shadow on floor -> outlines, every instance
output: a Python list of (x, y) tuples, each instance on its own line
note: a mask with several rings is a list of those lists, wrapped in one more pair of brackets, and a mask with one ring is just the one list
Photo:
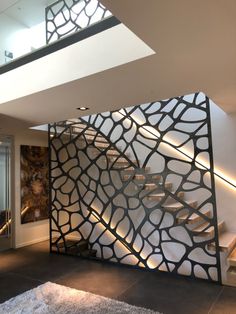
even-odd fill
[(123, 301), (137, 306), (141, 306), (155, 310), (167, 314), (236, 314), (236, 288), (224, 287), (203, 281), (194, 280), (184, 277), (176, 277), (170, 274), (164, 273), (152, 272), (101, 262), (83, 260), (77, 257), (59, 255), (48, 253), (48, 242), (43, 242), (38, 244), (16, 250), (12, 250), (0, 253), (0, 303), (23, 292), (33, 288), (45, 282), (50, 281), (70, 287), (90, 292)]

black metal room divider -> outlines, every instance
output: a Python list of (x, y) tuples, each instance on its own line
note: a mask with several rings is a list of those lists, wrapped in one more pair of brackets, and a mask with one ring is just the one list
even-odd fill
[(60, 39), (68, 35), (79, 31), (103, 20), (112, 15), (99, 1), (95, 0), (58, 0), (53, 3), (46, 8), (46, 38), (47, 44)]
[(50, 218), (51, 224), (51, 252), (76, 255), (88, 258), (98, 259), (195, 277), (220, 282), (221, 278), (214, 180), (209, 99), (202, 93), (195, 94), (131, 107), (112, 112), (106, 112), (49, 125), (51, 208)]

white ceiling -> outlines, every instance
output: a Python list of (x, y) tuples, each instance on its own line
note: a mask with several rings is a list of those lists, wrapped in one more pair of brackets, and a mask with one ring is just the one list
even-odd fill
[[(135, 60), (149, 56), (155, 53), (154, 51), (122, 24), (116, 26), (89, 38), (48, 55), (33, 62), (6, 73), (0, 76), (0, 84), (1, 88), (0, 99), (0, 104), (14, 100), (25, 96), (34, 94), (72, 81), (122, 65)], [(60, 117), (55, 116), (55, 112), (48, 113), (46, 117), (42, 118), (47, 122), (52, 122)], [(1, 105), (0, 109), (2, 113), (10, 113), (8, 106)], [(34, 114), (33, 111), (29, 120), (34, 121)], [(12, 89), (12, 82), (19, 82)], [(30, 104), (27, 109), (29, 110), (35, 106)], [(39, 117), (35, 117), (35, 122), (38, 122)], [(74, 106), (77, 107), (75, 101)], [(7, 112), (3, 109), (6, 108)]]
[(17, 3), (19, 0), (1, 0), (0, 5), (0, 13), (1, 13), (6, 10), (10, 7)]
[(45, 17), (45, 8), (49, 5), (55, 2), (55, 0), (0, 0), (0, 14), (4, 13), (4, 15), (6, 15), (16, 21), (26, 26), (27, 27), (31, 27), (40, 23), (44, 21)]
[[(190, 93), (197, 91), (202, 91), (227, 112), (236, 112), (236, 106), (236, 4), (236, 0), (151, 0), (147, 1), (139, 0), (121, 0), (117, 1), (101, 0), (104, 5), (132, 31), (157, 53), (148, 57), (124, 64), (81, 78), (26, 96), (4, 103), (0, 105), (0, 112), (8, 116), (33, 123), (37, 122), (42, 123), (52, 119), (61, 120), (79, 115), (75, 108), (84, 105), (90, 107), (90, 112), (106, 111), (128, 106)], [(41, 75), (36, 73), (32, 73), (30, 82), (24, 84), (30, 84), (40, 79)], [(12, 80), (12, 92), (19, 82)], [(104, 57), (109, 58), (109, 54)]]
[(15, 5), (10, 6), (5, 12), (5, 14), (13, 19), (26, 26), (27, 27), (31, 27), (40, 23), (44, 21), (45, 17), (45, 8), (50, 4), (55, 2), (55, 0), (17, 0)]

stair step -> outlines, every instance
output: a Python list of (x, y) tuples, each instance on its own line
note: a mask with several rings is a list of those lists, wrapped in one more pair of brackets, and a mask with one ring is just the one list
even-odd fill
[[(150, 194), (146, 196), (148, 198), (146, 199), (153, 200), (160, 200), (167, 194), (163, 193), (156, 193), (154, 194)], [(184, 196), (184, 192), (179, 192), (178, 195), (178, 197), (182, 199)], [(176, 205), (176, 203), (169, 203), (171, 204), (161, 205), (166, 208), (166, 206), (168, 206), (174, 204)]]
[(85, 257), (96, 257), (96, 255), (97, 251), (93, 249), (89, 249), (82, 251), (80, 254), (80, 256)]
[(114, 149), (109, 149), (106, 153), (106, 155), (110, 157), (110, 156), (113, 157), (113, 156), (116, 157), (120, 156), (120, 152)]
[[(119, 157), (121, 154), (121, 153), (114, 148), (111, 147), (109, 150), (107, 150), (105, 155), (109, 158), (114, 158), (114, 159)], [(98, 156), (97, 155), (101, 154), (101, 152), (100, 151), (96, 151), (95, 150), (94, 155)], [(128, 153), (126, 156), (128, 157)]]
[(146, 196), (148, 200), (152, 200), (159, 201), (164, 197), (165, 197), (165, 193), (158, 193), (156, 194), (150, 194)]
[[(183, 208), (185, 208), (185, 206), (183, 204), (176, 202), (177, 203), (173, 203), (162, 205), (163, 208), (169, 211), (174, 212)], [(192, 207), (196, 207), (197, 205), (197, 201), (186, 201), (184, 202), (188, 204), (188, 205)], [(183, 193), (185, 192), (181, 192), (179, 193)]]
[(100, 148), (104, 148), (105, 149), (112, 144), (109, 143), (107, 141), (106, 143), (104, 142), (105, 143), (100, 142), (96, 142), (95, 140), (94, 145), (94, 147)]
[(236, 287), (236, 267), (232, 266), (231, 266), (227, 269), (226, 276), (226, 282), (223, 283), (230, 286)]
[(108, 142), (104, 137), (97, 135), (99, 136), (86, 135), (85, 137), (88, 142), (92, 141), (91, 142), (95, 141), (93, 142), (97, 143), (108, 143)]
[[(230, 253), (234, 247), (236, 243), (236, 235), (235, 233), (227, 232), (223, 232), (219, 237), (219, 243), (220, 251), (228, 253)], [(215, 250), (215, 245), (216, 244), (212, 243), (208, 245), (208, 249), (211, 250)]]
[(132, 160), (130, 161), (124, 158), (121, 158), (117, 159), (117, 161), (112, 161), (112, 160), (109, 162), (114, 162), (114, 165), (122, 166), (127, 164), (127, 165), (131, 164), (129, 165), (133, 164), (138, 165), (138, 161), (132, 161)]
[(65, 249), (70, 251), (71, 252), (75, 253), (89, 249), (88, 248), (88, 242), (84, 240), (79, 241), (79, 242), (75, 240), (66, 240), (66, 243), (62, 242), (58, 243), (57, 246), (60, 249)]
[(133, 165), (129, 163), (113, 163), (115, 164), (111, 164), (111, 169), (113, 170), (128, 171), (132, 172), (130, 171), (136, 171), (134, 170), (138, 168), (135, 168), (138, 166), (134, 165)]
[[(88, 141), (88, 145), (92, 146), (92, 148), (96, 148), (104, 150), (108, 148), (110, 146), (111, 146), (110, 150), (111, 148), (112, 150), (112, 144), (108, 142), (103, 141), (105, 142), (101, 142), (88, 140), (87, 143)], [(78, 141), (83, 143), (85, 142), (82, 138), (81, 140)]]
[(236, 287), (236, 267), (230, 266), (227, 271), (227, 277), (231, 276), (231, 280), (233, 275), (234, 278), (234, 282)]
[[(177, 222), (179, 223), (183, 223), (184, 222), (188, 224), (195, 224), (204, 221), (204, 218), (203, 218), (199, 215), (197, 213), (193, 213), (190, 217), (189, 214), (185, 214), (177, 218)], [(207, 210), (200, 213), (204, 214), (206, 217), (210, 217), (211, 215), (211, 211), (209, 210)], [(196, 207), (197, 206), (197, 202), (196, 200), (192, 207)]]
[(229, 256), (228, 256), (227, 260), (230, 266), (232, 266), (236, 267), (236, 249), (235, 247)]
[(85, 130), (85, 132), (84, 129), (86, 128), (86, 126), (82, 127), (83, 126), (75, 126), (77, 127), (73, 127), (73, 133), (75, 133), (79, 134), (83, 132), (84, 131), (85, 136), (86, 135), (89, 135), (94, 136), (98, 134), (96, 130), (90, 129), (90, 128)]
[(150, 167), (146, 167), (144, 168), (139, 168), (125, 169), (121, 172), (123, 173), (122, 177), (124, 177), (126, 175), (133, 176), (135, 174), (136, 177), (137, 174), (134, 173), (138, 172), (142, 172), (140, 171), (147, 173), (152, 169)]
[(235, 247), (229, 256), (228, 256), (227, 260), (230, 266), (234, 266), (236, 270), (236, 249)]
[[(212, 225), (207, 228), (207, 226), (210, 224), (206, 222), (204, 222), (204, 223), (199, 226), (198, 226), (193, 229), (192, 228), (192, 232), (197, 233), (197, 235), (202, 236), (213, 236), (214, 234), (214, 226), (212, 226)], [(224, 221), (222, 221), (218, 223), (218, 230), (220, 234), (223, 230), (224, 226)]]
[(228, 268), (227, 272), (233, 275), (236, 275), (236, 267), (235, 267), (232, 266)]
[[(161, 179), (161, 175), (151, 175), (149, 174), (148, 176), (141, 174), (136, 174), (133, 176), (133, 180), (141, 181), (150, 180), (148, 179), (153, 180), (159, 181)], [(132, 175), (133, 174), (126, 174), (128, 175), (124, 175), (123, 178), (125, 180), (129, 180)]]
[[(147, 190), (152, 190), (159, 189), (163, 187), (163, 184), (161, 183), (156, 184), (154, 183), (145, 183), (144, 185), (144, 189)], [(168, 182), (166, 183), (165, 184), (165, 189), (170, 190), (172, 187), (172, 183)], [(139, 184), (140, 188), (143, 184)]]

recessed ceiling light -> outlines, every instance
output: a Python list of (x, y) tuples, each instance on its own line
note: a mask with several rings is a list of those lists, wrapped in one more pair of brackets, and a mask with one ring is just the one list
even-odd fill
[(89, 110), (89, 108), (87, 107), (82, 107), (84, 106), (77, 108), (77, 110), (84, 111)]

